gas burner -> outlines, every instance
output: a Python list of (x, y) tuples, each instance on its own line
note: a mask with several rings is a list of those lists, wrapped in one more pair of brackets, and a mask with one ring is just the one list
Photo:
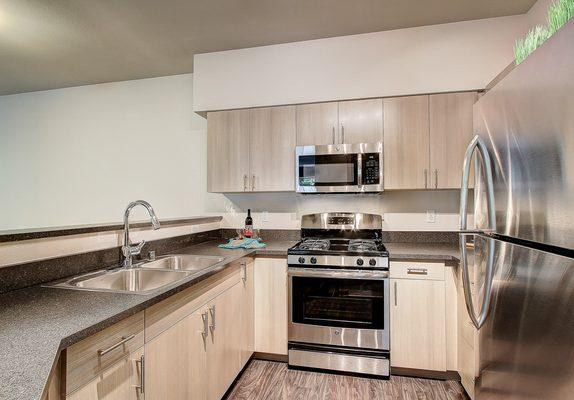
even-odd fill
[(377, 246), (376, 242), (372, 240), (358, 239), (351, 239), (348, 245), (348, 251), (353, 252), (362, 252), (377, 251)]
[(326, 239), (305, 239), (304, 241), (300, 243), (299, 248), (302, 250), (325, 250), (329, 249), (330, 243), (330, 241)]

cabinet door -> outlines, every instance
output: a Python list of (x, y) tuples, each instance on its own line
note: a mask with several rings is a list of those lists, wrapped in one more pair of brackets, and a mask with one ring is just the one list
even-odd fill
[(250, 191), (294, 191), (294, 169), (296, 134), (296, 107), (292, 106), (251, 109), (250, 114), (250, 150), (251, 164)]
[(338, 142), (338, 103), (332, 102), (330, 103), (321, 103), (302, 105), (297, 106), (297, 145), (320, 145), (333, 144)]
[(429, 104), (428, 95), (416, 96), (389, 98), (383, 99), (384, 143), (384, 189), (423, 189), (428, 187), (429, 171)]
[(381, 142), (383, 139), (383, 108), (382, 99), (371, 99), (367, 100), (363, 100), (339, 102), (339, 128), (340, 136), (339, 141), (342, 143), (370, 143)]
[(208, 377), (206, 373), (207, 363), (207, 338), (202, 334), (204, 327), (205, 309), (200, 309), (177, 323), (146, 344), (145, 381), (145, 394), (149, 400), (164, 399), (169, 400), (206, 399), (206, 381)]
[(208, 400), (220, 400), (241, 370), (241, 353), (242, 341), (240, 325), (241, 321), (241, 305), (242, 289), (241, 284), (237, 284), (218, 296), (214, 301), (209, 304), (210, 332), (207, 367), (208, 375)]
[(233, 111), (210, 112), (207, 117), (208, 143), (207, 149), (208, 165), (208, 192), (239, 192), (248, 190), (249, 158), (249, 110), (231, 110)]
[(141, 366), (140, 361), (143, 354), (143, 347), (138, 350), (132, 352), (130, 356), (119, 361), (101, 373), (94, 379), (79, 389), (66, 396), (67, 400), (142, 400), (144, 397), (140, 390), (141, 386)]
[(245, 366), (247, 362), (250, 358), (254, 351), (254, 261), (251, 260), (245, 263), (242, 280), (241, 330), (242, 343), (241, 354), (241, 369)]
[(463, 162), (466, 149), (473, 136), (473, 106), (477, 97), (476, 92), (438, 94), (430, 96), (430, 172), (432, 176), (430, 183), (431, 188), (446, 189), (460, 189)]
[(287, 264), (285, 259), (257, 258), (255, 261), (255, 294), (254, 298), (255, 306), (255, 351), (259, 352), (284, 355), (287, 355)]
[(446, 343), (445, 320), (445, 285), (443, 281), (404, 279), (391, 279), (391, 365), (395, 367), (442, 371), (446, 371)]

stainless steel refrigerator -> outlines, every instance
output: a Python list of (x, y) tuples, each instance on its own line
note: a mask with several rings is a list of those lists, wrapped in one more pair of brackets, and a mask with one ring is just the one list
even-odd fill
[[(468, 314), (478, 330), (478, 372), (474, 386), (476, 399), (546, 399), (574, 399), (574, 44), (574, 22), (570, 21), (554, 36), (482, 97), (474, 106), (474, 128), (476, 136), (467, 149), (461, 195), (461, 243), (463, 282)], [(468, 182), (474, 182), (474, 191), (467, 190)], [(478, 278), (473, 286), (471, 282), (475, 274)], [(474, 180), (470, 172), (475, 169)]]

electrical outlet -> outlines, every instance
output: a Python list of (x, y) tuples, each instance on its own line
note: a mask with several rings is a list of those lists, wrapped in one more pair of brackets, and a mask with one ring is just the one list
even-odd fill
[(269, 220), (269, 213), (267, 211), (263, 211), (261, 215), (262, 217), (262, 222), (268, 222)]
[(434, 210), (427, 210), (426, 213), (426, 219), (427, 223), (435, 223), (436, 221), (436, 211)]

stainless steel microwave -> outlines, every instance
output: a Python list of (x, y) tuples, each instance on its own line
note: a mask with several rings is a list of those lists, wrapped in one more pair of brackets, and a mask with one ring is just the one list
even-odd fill
[(375, 143), (341, 144), (312, 146), (296, 146), (296, 191), (302, 193), (348, 193), (379, 192), (383, 191), (383, 146), (381, 142)]

